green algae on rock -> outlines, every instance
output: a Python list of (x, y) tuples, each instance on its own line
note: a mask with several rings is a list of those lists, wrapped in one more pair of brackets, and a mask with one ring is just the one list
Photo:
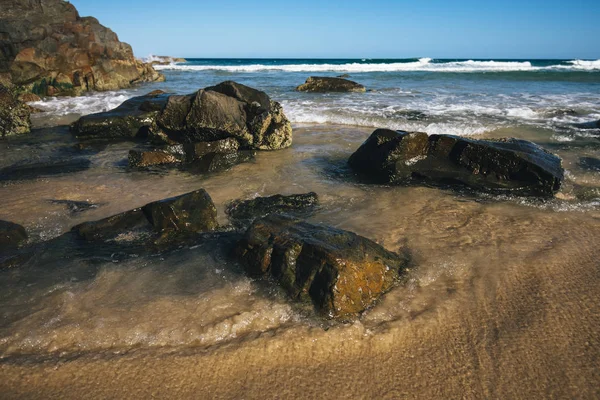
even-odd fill
[(326, 226), (311, 224), (289, 216), (281, 215), (272, 215), (254, 222), (238, 245), (236, 252), (245, 266), (248, 273), (254, 276), (270, 276), (278, 282), (293, 299), (310, 299), (318, 310), (328, 317), (343, 320), (351, 319), (375, 303), (378, 298), (395, 284), (406, 267), (407, 261), (372, 241), (354, 233)]

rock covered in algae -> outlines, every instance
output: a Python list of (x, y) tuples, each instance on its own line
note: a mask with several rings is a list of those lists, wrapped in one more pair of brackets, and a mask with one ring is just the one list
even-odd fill
[(377, 301), (379, 297), (393, 286), (406, 267), (406, 260), (370, 240), (350, 232), (326, 226), (312, 224), (286, 215), (270, 215), (253, 223), (237, 246), (236, 251), (250, 276), (269, 276), (275, 279), (292, 298), (311, 300), (317, 309), (328, 317), (342, 320), (346, 320), (356, 316)]
[(444, 185), (461, 184), (478, 190), (523, 195), (550, 196), (559, 190), (564, 174), (561, 159), (531, 142), (519, 139), (477, 140), (448, 135), (428, 135), (422, 132), (408, 132), (385, 129), (377, 129), (371, 135), (349, 159), (350, 166), (357, 172), (383, 183), (404, 183), (418, 181)]

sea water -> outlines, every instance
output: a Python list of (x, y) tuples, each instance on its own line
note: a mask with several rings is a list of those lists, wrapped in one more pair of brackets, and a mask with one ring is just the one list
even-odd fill
[[(499, 398), (598, 397), (599, 379), (600, 249), (600, 172), (582, 165), (582, 157), (600, 159), (600, 132), (576, 124), (600, 119), (600, 68), (597, 61), (555, 60), (190, 60), (186, 63), (160, 67), (168, 81), (115, 92), (96, 93), (76, 98), (48, 99), (32, 104), (46, 111), (33, 117), (39, 130), (0, 142), (1, 168), (61, 157), (88, 157), (91, 168), (76, 172), (0, 183), (0, 218), (24, 225), (39, 250), (25, 265), (0, 272), (0, 392), (10, 398), (132, 398), (136, 397), (207, 398)], [(219, 224), (229, 224), (223, 211), (230, 200), (314, 191), (320, 196), (320, 207), (309, 221), (346, 229), (372, 239), (391, 251), (408, 251), (413, 263), (404, 283), (391, 290), (353, 323), (334, 323), (317, 318), (310, 308), (291, 301), (275, 284), (247, 277), (231, 252), (231, 244), (217, 235), (195, 245), (161, 253), (98, 251), (86, 253), (59, 238), (77, 223), (95, 220), (199, 188), (205, 188), (217, 205)], [(233, 80), (263, 90), (282, 104), (294, 127), (294, 144), (288, 149), (258, 153), (255, 160), (218, 173), (197, 175), (174, 169), (148, 171), (127, 169), (127, 154), (137, 143), (117, 142), (82, 152), (65, 124), (83, 114), (111, 109), (128, 98), (158, 89), (176, 93), (189, 93), (224, 80)], [(542, 199), (490, 195), (417, 186), (366, 185), (356, 180), (345, 162), (376, 127), (465, 135), (475, 138), (516, 137), (531, 140), (563, 158), (566, 181), (556, 198)], [(346, 73), (372, 92), (343, 94), (298, 93), (293, 89), (311, 75), (334, 76)], [(55, 200), (87, 201), (95, 206), (76, 213)]]

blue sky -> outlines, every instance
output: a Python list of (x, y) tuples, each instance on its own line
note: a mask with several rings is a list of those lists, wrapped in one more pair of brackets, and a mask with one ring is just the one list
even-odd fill
[(533, 0), (509, 1), (439, 0), (403, 1), (379, 0), (315, 1), (181, 0), (71, 0), (82, 16), (94, 16), (117, 33), (120, 39), (131, 44), (137, 57), (155, 54), (189, 57), (234, 57), (398, 58), (413, 57), (454, 58), (580, 58), (600, 59), (600, 0), (576, 1)]

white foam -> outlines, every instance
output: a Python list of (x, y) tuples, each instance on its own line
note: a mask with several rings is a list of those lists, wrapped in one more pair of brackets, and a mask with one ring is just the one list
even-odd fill
[(34, 102), (28, 103), (30, 105), (41, 110), (46, 113), (54, 115), (61, 115), (75, 114), (84, 115), (111, 110), (121, 104), (126, 100), (134, 96), (134, 92), (121, 91), (117, 92), (101, 92), (78, 97), (51, 97)]
[(263, 71), (308, 72), (344, 72), (349, 73), (372, 72), (391, 72), (414, 71), (437, 72), (501, 72), (524, 71), (559, 70), (600, 70), (600, 60), (591, 61), (579, 60), (571, 60), (568, 65), (557, 65), (542, 67), (534, 66), (528, 61), (476, 61), (472, 60), (436, 63), (430, 58), (422, 58), (414, 62), (378, 63), (317, 64), (299, 64), (277, 65), (256, 64), (248, 65), (198, 65), (186, 64), (158, 65), (154, 68), (161, 70), (204, 71), (211, 70), (241, 73), (249, 73)]

